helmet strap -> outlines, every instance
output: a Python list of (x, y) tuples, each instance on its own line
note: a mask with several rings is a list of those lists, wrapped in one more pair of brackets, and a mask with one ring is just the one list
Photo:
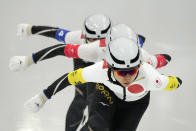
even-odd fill
[(126, 98), (126, 88), (123, 86), (122, 86), (114, 77), (115, 81), (113, 80), (111, 74), (112, 76), (112, 69), (110, 68), (108, 68), (108, 74), (107, 72), (109, 80), (109, 81), (114, 84), (118, 85), (123, 88), (123, 100), (127, 99)]

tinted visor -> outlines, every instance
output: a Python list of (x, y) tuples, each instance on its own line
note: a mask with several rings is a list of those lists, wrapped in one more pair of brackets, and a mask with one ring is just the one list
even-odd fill
[(133, 75), (137, 73), (139, 69), (140, 68), (133, 68), (135, 69), (125, 70), (114, 70), (114, 71), (116, 75), (124, 77), (124, 76), (129, 75)]

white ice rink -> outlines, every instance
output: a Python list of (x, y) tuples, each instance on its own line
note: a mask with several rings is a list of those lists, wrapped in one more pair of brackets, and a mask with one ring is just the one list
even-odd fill
[(45, 61), (31, 67), (25, 71), (16, 73), (8, 70), (8, 66), (9, 58), (14, 55), (31, 55), (31, 53), (52, 45), (59, 43), (55, 40), (37, 36), (19, 39), (16, 35), (18, 23), (25, 23), (41, 25), (57, 26), (63, 28), (73, 30), (81, 29), (82, 22), (86, 16), (95, 13), (104, 13), (111, 17), (114, 23), (123, 23), (128, 24), (134, 28), (139, 33), (143, 35), (147, 38), (144, 48), (151, 53), (169, 53), (172, 57), (172, 61), (168, 66), (160, 70), (161, 73), (178, 76), (183, 79), (183, 85), (178, 89), (172, 92), (163, 91), (151, 93), (151, 99), (150, 104), (140, 123), (137, 131), (196, 131), (196, 86), (195, 82), (196, 70), (196, 7), (196, 0), (101, 0), (97, 1), (93, 0), (0, 0), (0, 79), (1, 83), (0, 94), (0, 131), (64, 131), (64, 123), (67, 109), (73, 97), (74, 91), (72, 87), (68, 87), (63, 91), (55, 96), (52, 100), (47, 102), (44, 108), (39, 112), (35, 114), (31, 114), (25, 111), (23, 107), (24, 102), (45, 88), (64, 73), (72, 70), (72, 60), (64, 57), (59, 57)]

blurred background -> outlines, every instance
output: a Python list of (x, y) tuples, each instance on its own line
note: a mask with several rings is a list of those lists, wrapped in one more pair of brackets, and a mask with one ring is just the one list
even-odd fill
[(134, 28), (136, 32), (142, 34), (147, 38), (144, 47), (147, 51), (153, 54), (164, 53), (169, 53), (172, 57), (171, 62), (165, 67), (159, 70), (163, 74), (178, 76), (183, 80), (182, 86), (178, 89), (172, 92), (162, 91), (152, 92), (150, 104), (140, 123), (137, 131), (195, 131), (196, 113), (196, 89), (195, 84), (196, 64), (195, 60), (196, 54), (196, 27), (195, 0), (105, 0), (81, 0), (14, 0), (0, 0), (0, 58), (1, 62), (0, 67), (0, 79), (1, 83), (0, 100), (0, 131), (54, 131), (52, 130), (64, 131), (65, 119), (66, 113), (70, 103), (73, 98), (74, 90), (71, 86), (59, 93), (50, 101), (48, 101), (44, 108), (40, 112), (33, 114), (26, 112), (23, 106), (25, 101), (41, 91), (64, 73), (73, 70), (72, 64), (72, 60), (64, 57), (59, 57), (39, 63), (38, 65), (34, 65), (25, 71), (19, 72), (12, 72), (8, 70), (8, 65), (10, 57), (16, 55), (31, 55), (32, 53), (44, 48), (59, 43), (55, 40), (48, 38), (36, 36), (25, 38), (16, 37), (17, 27), (18, 23), (26, 23), (36, 25), (44, 25), (60, 27), (66, 29), (73, 30), (77, 30), (81, 29), (83, 21), (85, 17), (94, 13), (103, 13), (109, 16), (113, 20), (114, 24), (121, 23), (127, 24)]

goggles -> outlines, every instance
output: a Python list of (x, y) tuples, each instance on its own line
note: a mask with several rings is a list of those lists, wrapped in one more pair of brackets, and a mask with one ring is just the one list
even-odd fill
[(114, 70), (114, 73), (118, 76), (122, 76), (123, 77), (129, 74), (129, 75), (133, 75), (137, 73), (139, 69), (140, 68), (133, 68), (135, 69), (125, 70)]
[(98, 40), (105, 39), (103, 38), (87, 38), (85, 39), (89, 42), (93, 42)]

